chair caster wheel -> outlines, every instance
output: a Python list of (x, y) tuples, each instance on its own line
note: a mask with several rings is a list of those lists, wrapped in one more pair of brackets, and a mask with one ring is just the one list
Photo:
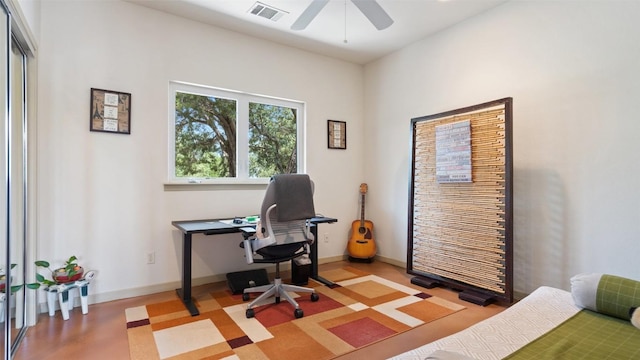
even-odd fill
[(255, 315), (254, 310), (252, 309), (247, 309), (246, 312), (246, 318), (253, 318)]
[(314, 302), (315, 302), (319, 300), (319, 295), (316, 293), (312, 293), (311, 296), (311, 301)]
[(281, 299), (279, 298), (281, 297), (275, 297), (275, 303), (278, 304), (279, 304)]
[(294, 315), (296, 319), (301, 318), (304, 316), (303, 310), (301, 309), (295, 309), (294, 314)]
[(247, 301), (250, 300), (250, 294), (248, 293), (243, 293), (242, 297), (243, 301)]

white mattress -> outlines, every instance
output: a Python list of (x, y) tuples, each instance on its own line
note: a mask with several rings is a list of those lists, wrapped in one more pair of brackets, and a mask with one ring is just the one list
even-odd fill
[(501, 359), (542, 335), (577, 313), (580, 309), (575, 305), (570, 292), (563, 290), (544, 286), (537, 289), (524, 299), (500, 313), (457, 333), (391, 358), (397, 360), (424, 359), (430, 354), (437, 350), (445, 350), (465, 355), (480, 360), (488, 360)]

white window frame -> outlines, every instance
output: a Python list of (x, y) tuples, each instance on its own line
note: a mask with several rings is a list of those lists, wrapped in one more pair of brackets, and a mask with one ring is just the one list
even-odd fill
[[(277, 105), (296, 109), (297, 115), (296, 133), (297, 139), (297, 173), (306, 173), (306, 143), (305, 139), (306, 131), (306, 104), (301, 101), (266, 96), (219, 88), (176, 81), (169, 81), (169, 97), (168, 166), (168, 184), (261, 184), (268, 183), (269, 178), (249, 178), (249, 154), (248, 150), (249, 108), (249, 102)], [(175, 176), (175, 101), (177, 92), (184, 92), (206, 96), (213, 96), (219, 98), (232, 99), (237, 101), (237, 131), (236, 178), (180, 178)]]

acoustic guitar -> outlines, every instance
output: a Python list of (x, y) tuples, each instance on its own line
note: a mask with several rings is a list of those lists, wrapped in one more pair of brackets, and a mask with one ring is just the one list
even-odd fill
[(361, 202), (361, 216), (360, 220), (353, 221), (351, 229), (351, 235), (348, 243), (347, 250), (349, 254), (349, 260), (360, 259), (371, 261), (375, 255), (377, 250), (373, 235), (373, 223), (369, 220), (365, 220), (365, 195), (368, 189), (367, 183), (362, 183), (360, 186)]

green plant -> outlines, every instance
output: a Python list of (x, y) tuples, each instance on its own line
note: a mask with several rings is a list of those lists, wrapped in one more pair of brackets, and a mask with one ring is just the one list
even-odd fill
[[(24, 285), (20, 284), (18, 285), (12, 285), (10, 286), (10, 290), (11, 294), (12, 294), (20, 290), (23, 286)], [(2, 288), (0, 292), (4, 292), (4, 282), (6, 278), (6, 276), (7, 275), (3, 274), (1, 275), (0, 276), (0, 282), (1, 280), (2, 284), (0, 284)], [(16, 267), (18, 265), (12, 263), (10, 266), (10, 270)]]
[(50, 271), (51, 275), (51, 279), (49, 279), (39, 273), (36, 274), (36, 283), (25, 284), (29, 289), (38, 289), (41, 285), (50, 286), (58, 284), (55, 280), (56, 274), (60, 273), (64, 273), (68, 278), (70, 278), (77, 274), (81, 267), (77, 263), (77, 258), (74, 254), (64, 262), (64, 266), (53, 270), (50, 267), (50, 262), (43, 260), (39, 260), (35, 262), (35, 266), (46, 268)]

